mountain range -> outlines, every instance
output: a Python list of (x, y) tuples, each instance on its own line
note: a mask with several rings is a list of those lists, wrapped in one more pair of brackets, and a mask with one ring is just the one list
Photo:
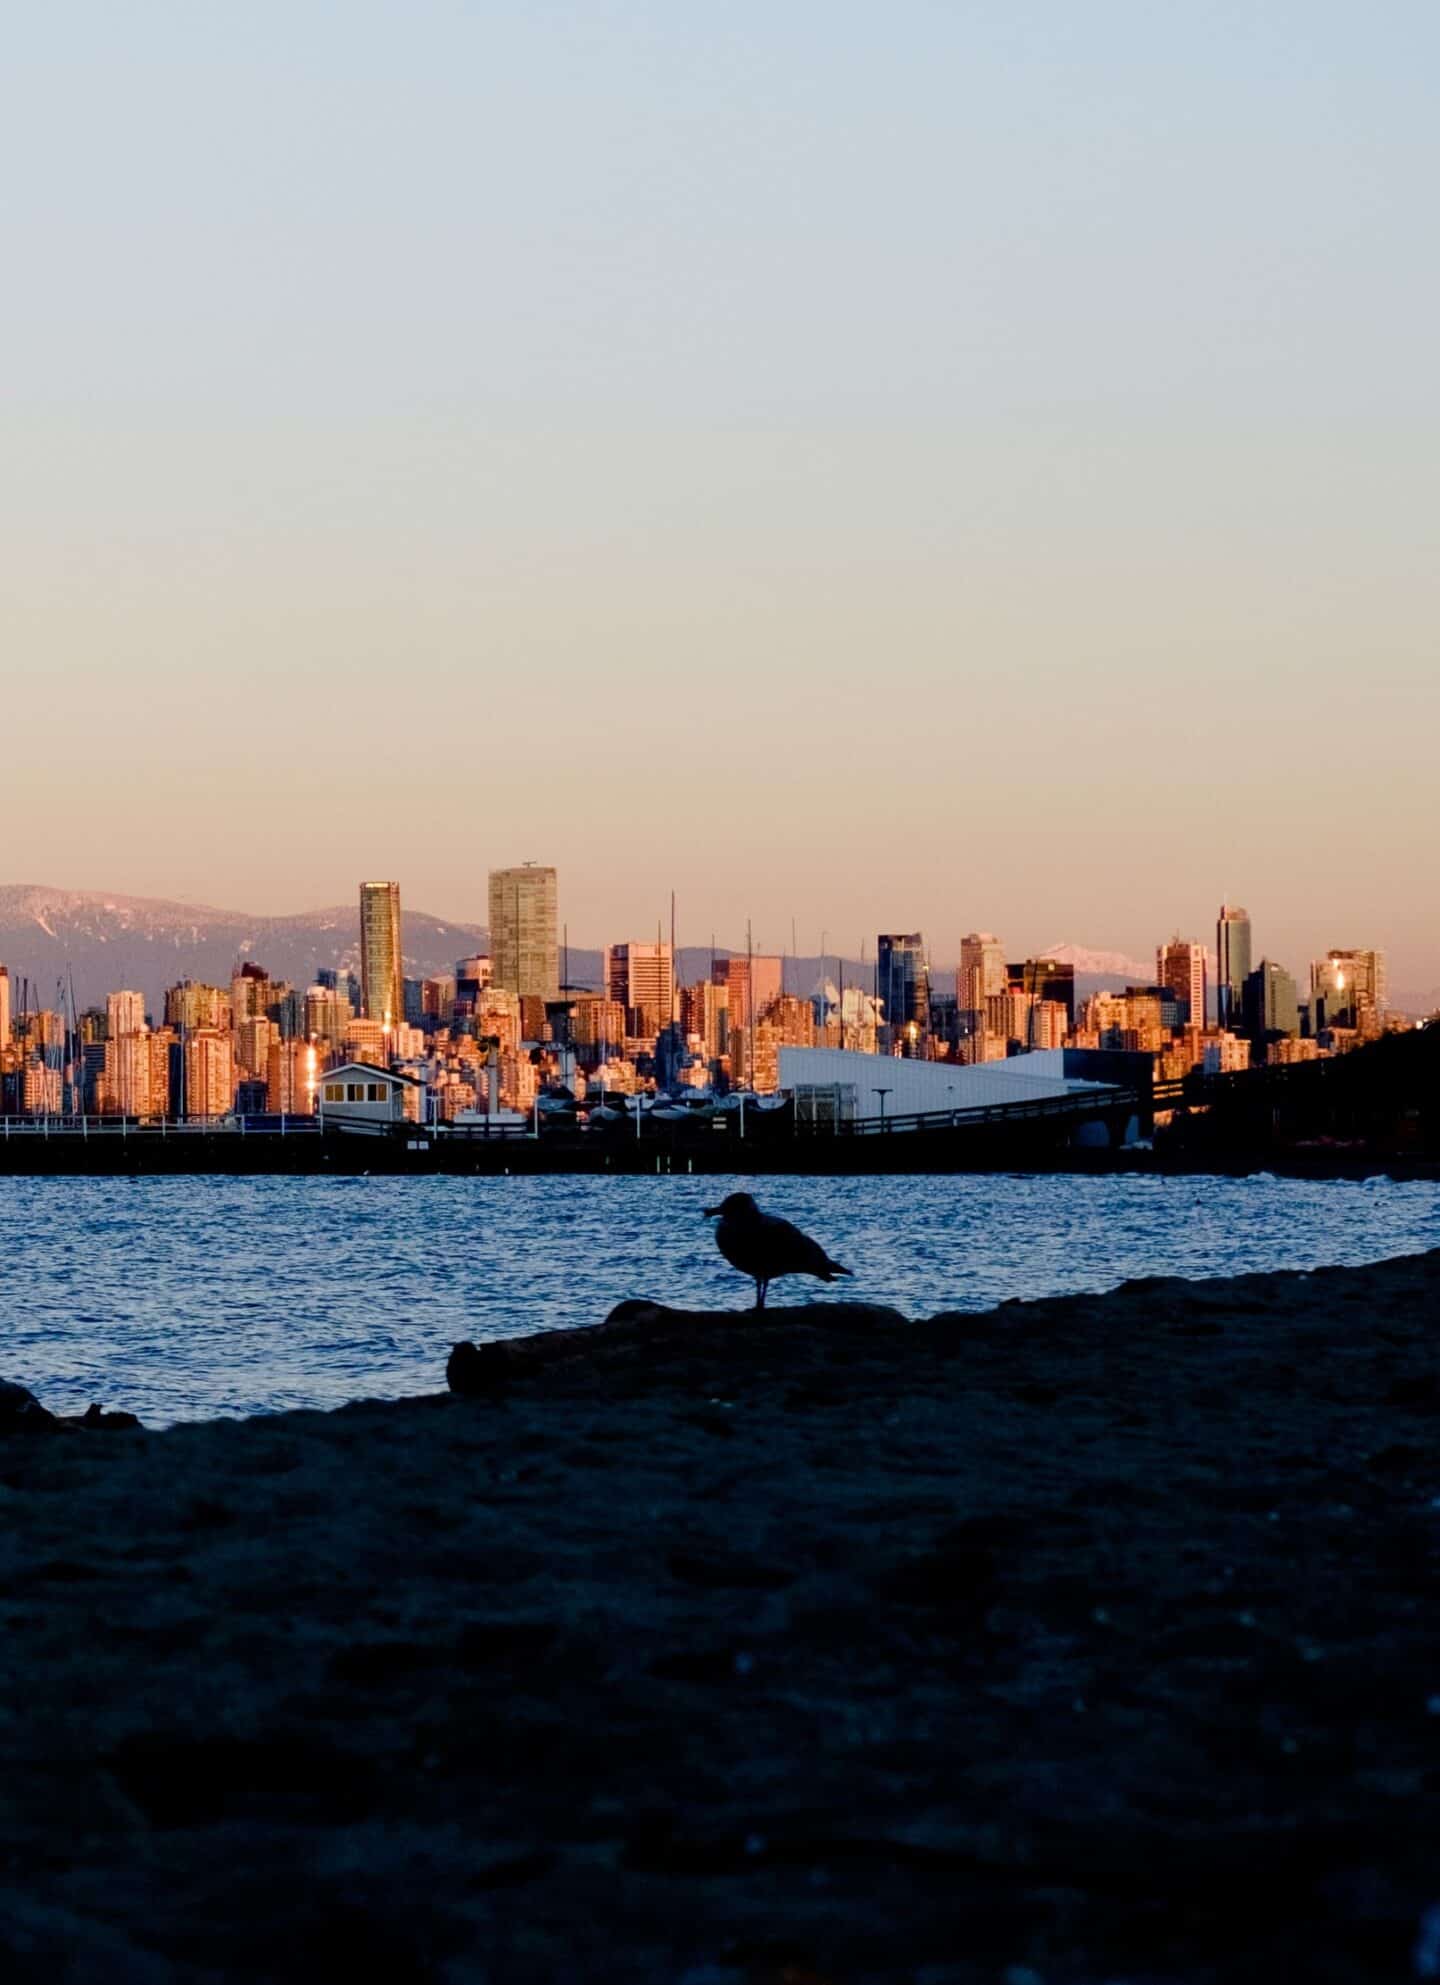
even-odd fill
[[(0, 961), (10, 969), (13, 1003), (19, 1007), (21, 980), (29, 980), (31, 1005), (54, 1006), (59, 983), (72, 979), (78, 1006), (100, 1003), (108, 991), (125, 987), (141, 990), (152, 1012), (160, 1010), (164, 988), (183, 976), (225, 985), (239, 961), (263, 963), (272, 976), (304, 988), (322, 968), (359, 971), (358, 913), (354, 903), (279, 917), (104, 892), (68, 890), (33, 884), (0, 885)], [(405, 970), (414, 978), (450, 971), (458, 957), (486, 948), (489, 935), (481, 925), (407, 908), (404, 915)], [(1075, 966), (1077, 994), (1151, 980), (1153, 965), (1117, 952), (1065, 942), (1038, 953)], [(803, 955), (786, 961), (786, 989), (808, 993), (822, 977), (835, 980), (842, 966), (848, 983), (869, 983), (873, 963)], [(597, 947), (570, 947), (568, 980), (575, 985), (599, 985), (603, 958)], [(710, 963), (710, 947), (682, 946), (678, 963), (682, 982), (703, 976)], [(1440, 991), (1393, 999), (1404, 1011), (1425, 1012), (1440, 1003)], [(936, 965), (936, 979), (944, 986), (954, 967)]]

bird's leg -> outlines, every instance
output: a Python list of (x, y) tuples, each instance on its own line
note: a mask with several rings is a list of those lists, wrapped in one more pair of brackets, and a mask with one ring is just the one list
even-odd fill
[(765, 1300), (768, 1283), (758, 1277), (756, 1282), (757, 1292), (757, 1300), (756, 1305), (757, 1311), (763, 1311), (765, 1307)]

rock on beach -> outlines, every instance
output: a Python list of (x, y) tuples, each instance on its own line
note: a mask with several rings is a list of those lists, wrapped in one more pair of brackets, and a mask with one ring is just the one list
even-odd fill
[(451, 1387), (424, 1398), (92, 1439), (21, 1436), (36, 1403), (0, 1388), (0, 1638), (8, 1682), (0, 1797), (0, 1974), (8, 1980), (216, 1985), (377, 1975), (403, 1981), (660, 1980), (673, 1985), (952, 1985), (952, 1981), (1355, 1981), (1412, 1977), (1440, 1905), (1440, 1452), (1433, 1441), (1440, 1255), (1359, 1268), (1209, 1282), (1151, 1281), (1096, 1295), (914, 1321), (829, 1303), (703, 1316), (636, 1302), (599, 1325), (451, 1355)]

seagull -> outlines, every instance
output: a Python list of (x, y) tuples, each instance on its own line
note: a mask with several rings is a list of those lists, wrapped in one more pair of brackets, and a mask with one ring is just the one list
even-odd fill
[(756, 1281), (757, 1293), (756, 1310), (763, 1310), (770, 1281), (784, 1275), (804, 1273), (828, 1283), (840, 1276), (850, 1276), (853, 1272), (831, 1259), (823, 1248), (788, 1221), (763, 1213), (749, 1193), (731, 1193), (717, 1206), (704, 1209), (705, 1218), (720, 1217), (715, 1239), (722, 1254), (730, 1264)]

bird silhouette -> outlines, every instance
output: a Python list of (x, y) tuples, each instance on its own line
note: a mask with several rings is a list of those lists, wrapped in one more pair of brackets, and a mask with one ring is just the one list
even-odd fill
[(757, 1292), (756, 1309), (763, 1310), (770, 1281), (789, 1274), (808, 1274), (827, 1283), (853, 1272), (831, 1259), (823, 1247), (788, 1221), (763, 1213), (750, 1193), (731, 1193), (718, 1206), (704, 1209), (706, 1219), (719, 1216), (716, 1238), (721, 1253), (730, 1264), (755, 1281)]

